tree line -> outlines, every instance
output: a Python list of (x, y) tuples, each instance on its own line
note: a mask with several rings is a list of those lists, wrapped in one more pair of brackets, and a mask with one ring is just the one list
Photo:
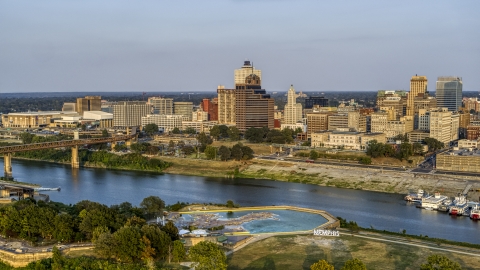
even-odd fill
[[(395, 149), (391, 144), (381, 143), (376, 140), (369, 141), (367, 144), (366, 153), (369, 156), (373, 158), (382, 157), (394, 157), (400, 160), (406, 160), (415, 154), (422, 155), (426, 153), (424, 153), (422, 144), (417, 142), (413, 143), (409, 143), (408, 139), (406, 135), (399, 135), (394, 138), (395, 141), (399, 141), (401, 143)], [(436, 139), (432, 138), (425, 138), (424, 141), (428, 148), (428, 152), (434, 152), (444, 147), (444, 143), (441, 142)]]

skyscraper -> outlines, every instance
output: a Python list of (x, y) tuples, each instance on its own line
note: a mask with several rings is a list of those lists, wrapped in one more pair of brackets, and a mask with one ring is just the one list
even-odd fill
[(260, 80), (262, 79), (261, 70), (255, 69), (254, 68), (252, 63), (248, 60), (246, 60), (241, 68), (234, 71), (234, 83), (235, 85), (240, 84), (244, 84), (245, 82), (246, 77), (252, 74), (256, 75)]
[(288, 89), (287, 100), (287, 104), (285, 105), (284, 112), (284, 123), (281, 124), (295, 124), (302, 119), (302, 106), (301, 104), (296, 102), (297, 96), (297, 95), (294, 88), (292, 84), (289, 90)]
[(153, 112), (151, 112), (151, 114), (170, 115), (174, 114), (173, 113), (173, 98), (152, 97), (148, 97), (148, 104), (150, 104), (153, 108)]
[(406, 116), (414, 116), (414, 103), (415, 97), (416, 97), (420, 94), (425, 94), (427, 91), (427, 87), (428, 81), (426, 77), (427, 76), (420, 76), (414, 75), (416, 76), (412, 76), (410, 83), (410, 91), (408, 94), (407, 101), (407, 105)]
[(436, 84), (436, 90), (437, 106), (443, 108), (448, 108), (448, 110), (453, 112), (457, 111), (462, 105), (462, 89), (463, 83), (461, 77), (443, 76), (445, 77), (438, 77)]

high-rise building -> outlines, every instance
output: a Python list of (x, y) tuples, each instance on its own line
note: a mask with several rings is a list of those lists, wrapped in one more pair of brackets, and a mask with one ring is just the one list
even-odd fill
[(324, 97), (318, 96), (312, 96), (305, 99), (305, 109), (311, 109), (315, 106), (313, 105), (317, 105), (321, 107), (328, 107), (328, 99)]
[(77, 98), (76, 110), (78, 114), (83, 115), (84, 110), (85, 111), (100, 111), (101, 109), (101, 97), (99, 96), (87, 96), (84, 98)]
[(153, 114), (168, 115), (172, 115), (173, 113), (173, 98), (152, 97), (148, 97), (148, 104), (152, 105), (153, 111), (150, 113)]
[(436, 139), (441, 142), (445, 143), (448, 147), (450, 141), (458, 139), (459, 119), (459, 115), (454, 113), (446, 108), (438, 108), (440, 109), (430, 111), (430, 137)]
[(208, 120), (211, 121), (218, 121), (218, 98), (214, 98), (213, 100), (207, 99), (203, 99), (202, 102), (202, 106), (201, 106), (203, 111), (208, 113)]
[(420, 94), (425, 94), (427, 91), (427, 87), (428, 81), (426, 77), (427, 76), (419, 76), (415, 75), (417, 76), (412, 76), (410, 83), (410, 90), (408, 94), (407, 100), (407, 104), (406, 115), (408, 116), (412, 116), (413, 118), (415, 111), (414, 107), (414, 103), (415, 97), (416, 97)]
[(294, 88), (292, 84), (289, 90), (288, 89), (287, 99), (287, 103), (284, 108), (284, 122), (281, 124), (285, 124), (292, 125), (297, 123), (297, 122), (302, 120), (302, 106), (301, 104), (296, 102), (297, 96), (297, 95)]
[(122, 101), (124, 102), (119, 102), (113, 106), (113, 125), (116, 127), (125, 127), (140, 126), (142, 123), (141, 119), (145, 116), (151, 112), (151, 106), (144, 101)]
[(311, 138), (311, 135), (316, 132), (324, 131), (329, 129), (328, 124), (328, 119), (330, 115), (333, 115), (333, 112), (316, 112), (312, 113), (307, 113), (307, 134), (308, 138)]
[(235, 85), (239, 84), (243, 84), (245, 83), (245, 79), (252, 74), (256, 75), (260, 80), (262, 79), (261, 70), (255, 69), (254, 68), (252, 63), (248, 60), (246, 60), (241, 68), (234, 71), (234, 83)]
[(462, 78), (460, 77), (444, 76), (446, 77), (438, 77), (436, 84), (436, 93), (437, 103), (438, 107), (444, 108), (448, 108), (448, 110), (453, 112), (458, 111), (462, 104), (462, 84), (463, 86)]
[(236, 104), (235, 89), (226, 89), (223, 85), (219, 85), (217, 89), (218, 99), (217, 97), (218, 103), (218, 124), (226, 124), (235, 125), (236, 118), (235, 105)]
[(174, 114), (177, 115), (182, 115), (183, 117), (183, 121), (192, 121), (193, 103), (194, 102), (175, 102), (173, 103), (174, 107)]
[(236, 104), (235, 102), (236, 126), (241, 132), (253, 127), (257, 128), (266, 127), (270, 129), (274, 129), (274, 100), (268, 95), (264, 89), (261, 89), (261, 79), (254, 72), (246, 77), (244, 83), (235, 83), (235, 94)]
[(377, 108), (386, 107), (393, 107), (395, 110), (396, 119), (406, 114), (407, 96), (407, 92), (404, 90), (379, 90), (377, 94), (377, 98), (376, 105)]

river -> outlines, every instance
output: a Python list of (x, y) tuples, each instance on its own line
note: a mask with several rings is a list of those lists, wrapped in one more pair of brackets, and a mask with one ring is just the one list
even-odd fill
[[(62, 187), (60, 192), (48, 192), (51, 200), (71, 204), (84, 200), (96, 201), (108, 205), (117, 204), (127, 201), (138, 206), (144, 197), (152, 195), (159, 196), (169, 205), (178, 201), (224, 203), (230, 199), (242, 206), (277, 205), (290, 205), (325, 210), (336, 216), (356, 221), (361, 227), (372, 227), (376, 229), (400, 232), (405, 229), (408, 234), (424, 235), (458, 241), (480, 244), (480, 222), (475, 222), (466, 217), (452, 217), (445, 213), (418, 209), (402, 200), (405, 195), (328, 187), (305, 184), (253, 179), (224, 179), (166, 174), (162, 175), (144, 172), (119, 171), (91, 168), (72, 169), (69, 165), (54, 164), (45, 162), (19, 160), (12, 160), (13, 177), (19, 181), (39, 184), (45, 187)], [(0, 167), (4, 161), (0, 159)]]

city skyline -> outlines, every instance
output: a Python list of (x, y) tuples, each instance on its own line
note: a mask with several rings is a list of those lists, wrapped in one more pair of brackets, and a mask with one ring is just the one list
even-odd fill
[(214, 92), (218, 85), (233, 88), (232, 71), (248, 59), (263, 72), (262, 85), (268, 92), (287, 91), (292, 83), (298, 91), (374, 91), (382, 89), (409, 89), (409, 80), (415, 73), (430, 79), (429, 92), (435, 89), (434, 81), (441, 76), (458, 76), (464, 79), (464, 91), (480, 91), (480, 79), (476, 74), (480, 66), (479, 36), (480, 20), (476, 13), (480, 6), (477, 1), (465, 1), (460, 4), (447, 1), (439, 1), (388, 3), (373, 1), (334, 3), (318, 3), (314, 1), (204, 1), (201, 5), (192, 1), (164, 4), (152, 1), (139, 3), (104, 1), (100, 3), (91, 1), (73, 2), (51, 1), (12, 2), (0, 3), (0, 24), (6, 26), (0, 30), (0, 92), (142, 92)]

